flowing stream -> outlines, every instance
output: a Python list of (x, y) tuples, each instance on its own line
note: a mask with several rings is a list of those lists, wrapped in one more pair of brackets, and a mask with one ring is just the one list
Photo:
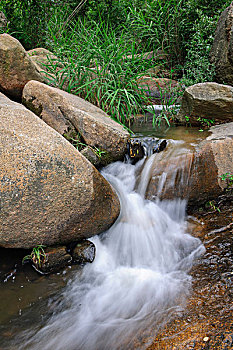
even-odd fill
[(12, 348), (17, 345), (17, 349), (52, 350), (66, 349), (71, 350), (94, 350), (139, 349), (147, 347), (140, 340), (153, 329), (154, 334), (169, 320), (183, 309), (191, 286), (191, 278), (188, 274), (194, 260), (206, 250), (200, 240), (188, 234), (185, 218), (185, 202), (178, 199), (166, 202), (154, 201), (149, 201), (144, 198), (145, 192), (149, 178), (149, 173), (152, 157), (154, 162), (157, 155), (153, 155), (146, 161), (142, 160), (135, 165), (128, 163), (117, 162), (105, 168), (102, 173), (115, 189), (119, 196), (121, 204), (121, 215), (111, 228), (100, 236), (96, 236), (92, 240), (96, 246), (96, 257), (94, 263), (85, 265), (81, 276), (76, 274), (63, 291), (53, 313), (40, 329), (27, 330), (12, 344)]

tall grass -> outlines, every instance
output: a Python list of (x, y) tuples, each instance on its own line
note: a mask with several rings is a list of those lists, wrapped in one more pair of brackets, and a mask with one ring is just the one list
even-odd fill
[(183, 0), (156, 0), (158, 1), (150, 0), (146, 1), (144, 6), (140, 7), (134, 6), (129, 7), (129, 10), (126, 24), (132, 35), (141, 47), (148, 45), (154, 50), (161, 50), (165, 53), (169, 54), (170, 59), (179, 62), (182, 57), (182, 47), (183, 43), (182, 36), (182, 24), (184, 20), (181, 15)]
[(4, 11), (10, 21), (9, 29), (28, 49), (33, 46), (44, 45), (57, 55), (58, 60), (48, 63), (48, 78), (52, 84), (82, 97), (100, 107), (112, 117), (128, 126), (132, 117), (139, 113), (145, 113), (145, 106), (150, 103), (150, 99), (138, 84), (138, 80), (150, 68), (159, 64), (153, 59), (144, 59), (144, 54), (148, 51), (158, 52), (162, 51), (165, 57), (164, 68), (170, 71), (175, 69), (177, 78), (183, 77), (183, 82), (188, 85), (193, 83), (212, 79), (213, 71), (209, 61), (208, 55), (218, 17), (221, 11), (230, 4), (231, 0), (197, 0), (77, 0), (44, 0), (0, 0), (0, 10)]
[(78, 19), (75, 23), (70, 22), (68, 26), (62, 28), (58, 20), (59, 14), (55, 15), (56, 23), (50, 22), (49, 32), (50, 36), (49, 43), (50, 49), (58, 56), (58, 64), (64, 67), (58, 71), (57, 65), (52, 63), (46, 67), (50, 74), (48, 78), (52, 84), (81, 97), (101, 108), (113, 118), (126, 125), (130, 125), (130, 120), (137, 114), (143, 111), (143, 107), (149, 103), (149, 98), (138, 84), (138, 79), (150, 68), (154, 65), (153, 58), (144, 60), (143, 56), (147, 48), (143, 51), (138, 49), (135, 41), (129, 40), (127, 31), (119, 29), (115, 30), (103, 21), (100, 17), (98, 22)]

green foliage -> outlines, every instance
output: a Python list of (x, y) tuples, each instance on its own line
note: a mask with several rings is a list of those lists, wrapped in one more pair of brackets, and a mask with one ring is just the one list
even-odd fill
[(177, 86), (173, 87), (171, 83), (166, 86), (166, 87), (162, 88), (158, 85), (162, 106), (162, 110), (160, 114), (158, 115), (154, 114), (153, 119), (153, 125), (156, 126), (160, 126), (163, 120), (164, 120), (169, 127), (170, 123), (174, 121), (176, 117), (178, 109), (177, 110), (177, 105), (181, 96), (183, 95), (183, 90), (181, 86)]
[(215, 205), (213, 201), (210, 201), (206, 203), (206, 207), (212, 209), (214, 211), (218, 211), (220, 214), (221, 212), (220, 208)]
[(124, 25), (126, 16), (127, 16), (127, 12), (128, 6), (130, 6), (131, 1), (121, 0), (122, 1), (116, 0), (90, 0), (86, 3), (85, 8), (85, 10), (84, 15), (85, 13), (86, 17), (92, 20), (98, 21), (100, 17), (104, 18), (106, 22), (110, 23), (114, 27), (119, 27), (119, 25)]
[(213, 125), (214, 125), (214, 119), (210, 119), (206, 118), (198, 117), (197, 120), (201, 125), (201, 126), (209, 128), (210, 127)]
[(92, 147), (93, 150), (99, 159), (101, 160), (102, 158), (106, 153), (106, 151), (102, 150), (97, 147), (93, 146), (95, 147)]
[(190, 20), (190, 22), (194, 22), (196, 19), (196, 15), (197, 11), (201, 10), (204, 14), (211, 17), (212, 16), (218, 15), (225, 9), (230, 5), (232, 0), (211, 0), (211, 2), (208, 0), (184, 0), (183, 3), (183, 7), (187, 14), (187, 18), (188, 16)]
[(136, 5), (129, 7), (126, 25), (129, 29), (132, 38), (142, 47), (150, 47), (150, 49), (155, 51), (160, 50), (169, 55), (169, 60), (174, 61), (175, 60), (179, 62), (182, 56), (181, 47), (182, 42), (181, 38), (182, 34), (180, 31), (183, 20), (180, 14), (181, 12), (182, 0), (157, 0), (159, 1), (147, 0), (143, 6), (141, 2), (141, 7), (137, 7)]
[(54, 85), (64, 89), (69, 92), (76, 94), (101, 108), (113, 118), (121, 123), (129, 125), (131, 118), (141, 111), (143, 105), (147, 105), (149, 99), (143, 90), (138, 85), (138, 79), (143, 75), (145, 71), (153, 66), (152, 59), (143, 59), (144, 51), (138, 51), (134, 41), (128, 40), (128, 32), (123, 30), (119, 35), (99, 17), (99, 22), (83, 20), (79, 20), (74, 23), (70, 22), (65, 28), (58, 22), (59, 14), (55, 16), (55, 22), (50, 22), (49, 29), (49, 44), (50, 48), (58, 57), (58, 64), (64, 66), (58, 73), (57, 66), (52, 63), (46, 67), (49, 72), (48, 79)]
[(47, 26), (48, 21), (55, 9), (62, 5), (64, 6), (63, 13), (70, 8), (67, 4), (60, 0), (55, 1), (53, 0), (1, 0), (0, 5), (0, 11), (4, 12), (9, 22), (9, 32), (21, 42), (26, 49), (30, 49), (34, 47), (45, 45), (46, 40)]
[(25, 256), (22, 261), (22, 263), (25, 263), (25, 261), (29, 260), (33, 262), (36, 266), (41, 267), (44, 262), (45, 264), (46, 258), (46, 254), (44, 250), (45, 245), (36, 245), (38, 246), (34, 247), (30, 255)]
[(222, 181), (226, 181), (227, 185), (227, 189), (232, 189), (233, 187), (233, 174), (229, 173), (225, 173), (220, 176), (220, 177)]
[(196, 12), (198, 17), (192, 26), (191, 31), (192, 35), (190, 41), (187, 42), (186, 47), (187, 52), (184, 66), (183, 71), (184, 69), (183, 83), (186, 85), (190, 85), (202, 82), (208, 81), (212, 81), (214, 73), (214, 68), (209, 61), (209, 54), (212, 42), (216, 24), (216, 15), (214, 18), (206, 16), (201, 10)]
[[(214, 70), (209, 61), (209, 52), (213, 41), (214, 33), (220, 13), (230, 4), (231, 0), (196, 0), (65, 0), (1, 0), (0, 8), (6, 15), (10, 23), (7, 30), (20, 40), (26, 49), (38, 46), (43, 46), (54, 52), (59, 57), (56, 62), (51, 60), (47, 68), (49, 72), (48, 79), (53, 85), (80, 96), (101, 108), (116, 120), (128, 126), (132, 117), (139, 113), (144, 113), (150, 101), (143, 90), (138, 87), (138, 80), (150, 67), (161, 66), (160, 73), (164, 68), (175, 69), (176, 78), (182, 78), (182, 83), (187, 86), (195, 83), (213, 80)], [(160, 116), (154, 119), (155, 124), (159, 124), (164, 118), (168, 125), (174, 117), (175, 110), (168, 109), (175, 101), (171, 100), (164, 101), (165, 107)], [(143, 54), (149, 51), (160, 54), (162, 53), (163, 59), (151, 60), (144, 59)]]
[(74, 135), (65, 134), (63, 135), (74, 147), (80, 151), (87, 146), (84, 142), (81, 141), (81, 135), (80, 133), (76, 133), (78, 134), (73, 136)]
[[(70, 18), (75, 21), (80, 18), (84, 18), (98, 22), (100, 17), (104, 20), (106, 25), (110, 26), (119, 34), (123, 27), (128, 33), (128, 39), (133, 39), (136, 44), (140, 47), (146, 47), (155, 50), (161, 49), (169, 54), (169, 58), (177, 63), (182, 64), (185, 57), (188, 52), (190, 61), (193, 54), (191, 49), (196, 47), (196, 42), (199, 43), (208, 39), (207, 31), (216, 25), (216, 21), (221, 11), (231, 3), (231, 0), (212, 0), (211, 3), (207, 0), (148, 0), (146, 1), (138, 0), (68, 0), (64, 1), (60, 0), (1, 0), (0, 8), (6, 15), (10, 23), (10, 29), (26, 48), (30, 48), (46, 43), (47, 24), (56, 11), (62, 12), (63, 24)], [(194, 35), (198, 30), (197, 37)]]

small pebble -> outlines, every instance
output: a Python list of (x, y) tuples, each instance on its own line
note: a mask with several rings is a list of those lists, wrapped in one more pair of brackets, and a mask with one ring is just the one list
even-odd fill
[(206, 337), (203, 339), (205, 343), (206, 342), (209, 340), (209, 337)]

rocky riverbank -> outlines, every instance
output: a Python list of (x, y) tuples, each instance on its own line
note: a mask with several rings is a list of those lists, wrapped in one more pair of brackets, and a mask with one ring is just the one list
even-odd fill
[[(40, 48), (27, 52), (18, 40), (7, 34), (1, 34), (0, 39), (0, 113), (1, 146), (0, 161), (1, 166), (0, 183), (1, 198), (0, 237), (0, 246), (7, 248), (33, 248), (39, 245), (50, 247), (77, 242), (104, 231), (114, 223), (120, 213), (120, 205), (117, 195), (95, 167), (90, 162), (99, 167), (124, 158), (130, 136), (123, 127), (111, 119), (101, 109), (78, 97), (46, 84), (46, 71), (42, 69), (46, 63), (57, 58), (47, 50)], [(161, 161), (155, 156), (155, 163), (146, 192), (147, 198), (153, 199), (161, 180), (162, 173), (166, 173), (166, 180), (161, 188), (160, 199), (189, 198), (189, 207), (195, 209), (209, 201), (215, 200), (230, 190), (232, 186), (233, 162), (233, 90), (231, 77), (232, 61), (232, 13), (233, 3), (220, 18), (211, 54), (216, 56), (216, 82), (210, 82), (194, 85), (185, 90), (176, 122), (180, 124), (197, 125), (209, 129), (210, 133), (195, 149), (175, 157), (168, 165), (164, 156)], [(145, 75), (139, 82), (139, 86), (148, 88), (145, 93), (158, 98), (167, 93), (167, 84), (179, 88), (179, 83), (166, 79), (156, 79)], [(219, 54), (221, 45), (227, 53), (227, 62)], [(57, 65), (57, 75), (63, 67)], [(222, 125), (209, 128), (213, 123)], [(169, 146), (163, 151), (169, 153)], [(219, 84), (224, 81), (229, 85)], [(226, 78), (219, 78), (221, 74)]]

